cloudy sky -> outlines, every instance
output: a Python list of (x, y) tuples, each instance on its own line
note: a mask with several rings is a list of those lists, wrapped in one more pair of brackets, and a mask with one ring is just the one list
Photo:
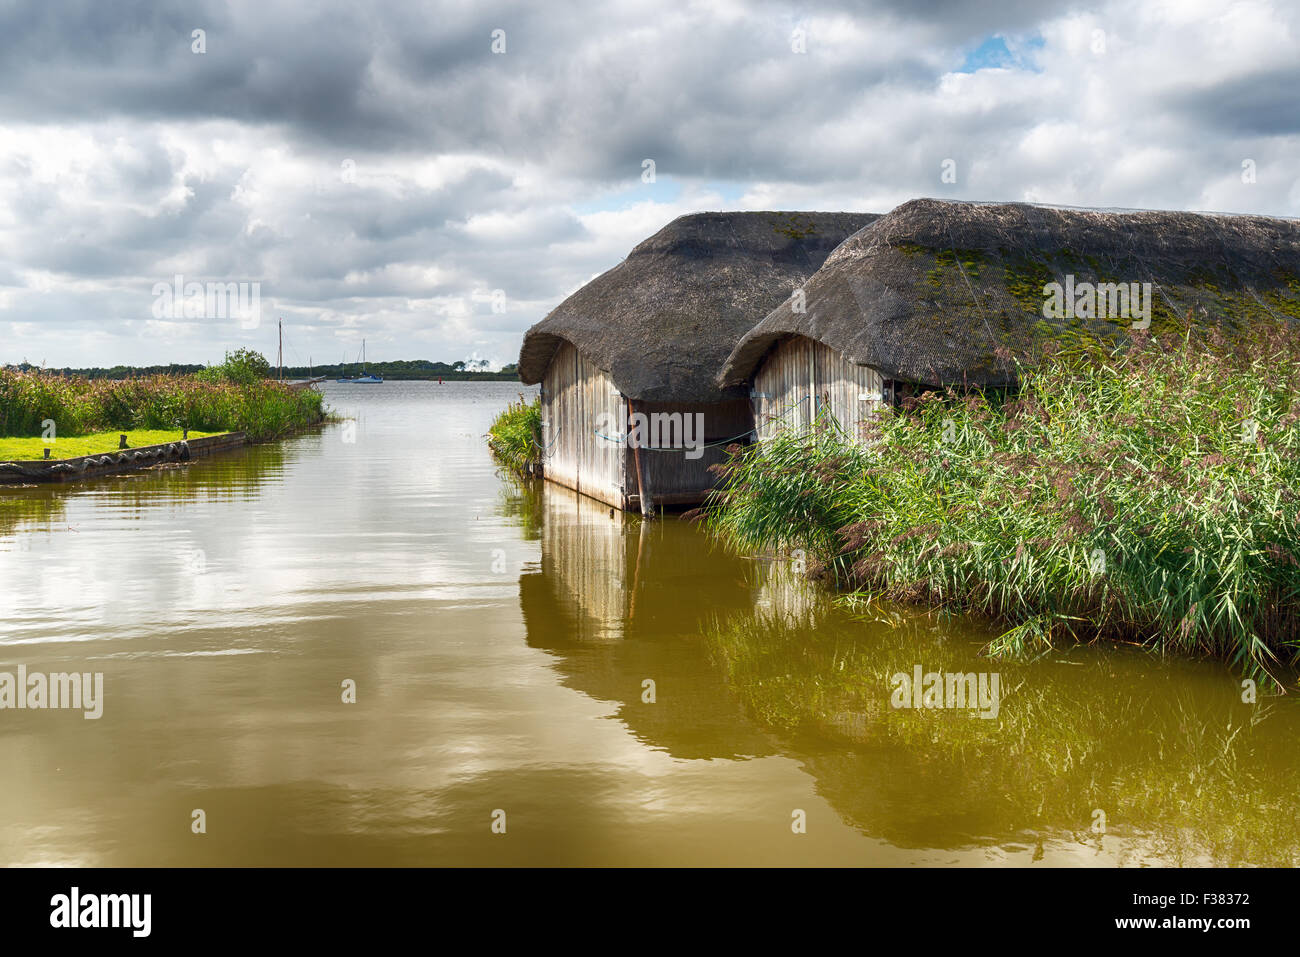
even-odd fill
[[(292, 0), (0, 0), (0, 361), (72, 366), (214, 361), (241, 344), (275, 356), (275, 319), (284, 318), (290, 364), (354, 358), (364, 336), (369, 358), (514, 361), (522, 332), (585, 281), (616, 264), (639, 241), (681, 213), (722, 209), (885, 210), (917, 196), (1300, 215), (1300, 5), (1293, 2), (1113, 2), (902, 0), (817, 5), (738, 0), (574, 4)], [(260, 282), (260, 321), (159, 312), (155, 286), (184, 282)]]

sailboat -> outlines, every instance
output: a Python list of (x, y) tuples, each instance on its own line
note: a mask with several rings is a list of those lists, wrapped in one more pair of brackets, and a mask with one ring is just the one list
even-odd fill
[(384, 380), (382, 376), (367, 373), (365, 361), (365, 341), (363, 338), (363, 342), (360, 355), (360, 361), (362, 365), (362, 371), (360, 375), (350, 377), (346, 375), (346, 357), (343, 364), (344, 375), (335, 381), (342, 383), (352, 383), (361, 384), (382, 383)]

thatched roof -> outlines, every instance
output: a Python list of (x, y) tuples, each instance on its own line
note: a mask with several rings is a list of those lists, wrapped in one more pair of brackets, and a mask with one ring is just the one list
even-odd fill
[(1072, 274), (1075, 282), (1152, 282), (1151, 333), (1171, 329), (1191, 310), (1195, 322), (1214, 322), (1230, 330), (1267, 316), (1300, 320), (1300, 222), (1256, 216), (1146, 211), (1084, 210), (1017, 203), (995, 204), (921, 199), (905, 203), (846, 240), (804, 286), (805, 312), (797, 312), (791, 299), (776, 308), (739, 341), (718, 379), (727, 386), (747, 381), (773, 343), (792, 333), (821, 341), (859, 364), (879, 369), (886, 377), (927, 384), (999, 385), (1014, 381), (1015, 360), (1030, 361), (1044, 343), (1103, 339), (1118, 343), (1135, 334), (1130, 319), (1044, 318), (1044, 285)]
[(813, 273), (840, 242), (876, 218), (877, 214), (802, 212), (717, 212), (681, 216), (635, 247), (623, 262), (583, 286), (526, 333), (519, 357), (520, 378), (527, 384), (539, 382), (562, 339), (570, 341), (590, 360), (608, 372), (624, 396), (651, 401), (710, 402), (744, 393), (720, 388), (715, 377), (738, 340), (757, 321)]

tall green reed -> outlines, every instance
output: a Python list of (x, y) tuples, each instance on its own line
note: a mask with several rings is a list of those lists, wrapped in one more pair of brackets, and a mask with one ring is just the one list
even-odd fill
[(1269, 678), (1294, 661), (1300, 644), (1300, 565), (1296, 535), (1300, 527), (1300, 348), (1287, 328), (1261, 329), (1249, 340), (1142, 339), (1121, 353), (1047, 357), (1021, 373), (1021, 389), (1013, 396), (929, 392), (897, 414), (883, 414), (854, 442), (824, 417), (812, 430), (784, 432), (758, 447), (737, 450), (723, 469), (726, 479), (707, 520), (713, 529), (742, 548), (803, 547), (817, 560), (816, 570), (865, 593), (987, 614), (1007, 622), (1009, 629), (991, 648), (994, 653), (1021, 652), (1062, 639), (1119, 638), (1166, 650), (1225, 656), (1249, 676)]

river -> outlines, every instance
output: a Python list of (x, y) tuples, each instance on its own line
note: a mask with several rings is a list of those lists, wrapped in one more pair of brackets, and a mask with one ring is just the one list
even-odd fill
[[(0, 671), (103, 673), (103, 715), (94, 721), (73, 710), (0, 710), (0, 864), (139, 865), (739, 864), (1008, 865), (1296, 864), (1300, 854), (1294, 799), (1300, 780), (1300, 712), (1291, 699), (1249, 698), (1226, 665), (1163, 659), (1128, 647), (1085, 647), (1052, 652), (1030, 662), (989, 661), (979, 651), (997, 631), (986, 623), (894, 606), (845, 606), (782, 561), (731, 555), (695, 524), (673, 517), (647, 524), (555, 487), (522, 487), (496, 471), (481, 439), (494, 414), (522, 390), (512, 383), (388, 383), (376, 386), (325, 384), (327, 403), (347, 419), (309, 434), (177, 467), (66, 485), (0, 490)], [(894, 675), (926, 672), (996, 674), (1001, 688), (996, 718), (970, 708), (894, 707)]]

